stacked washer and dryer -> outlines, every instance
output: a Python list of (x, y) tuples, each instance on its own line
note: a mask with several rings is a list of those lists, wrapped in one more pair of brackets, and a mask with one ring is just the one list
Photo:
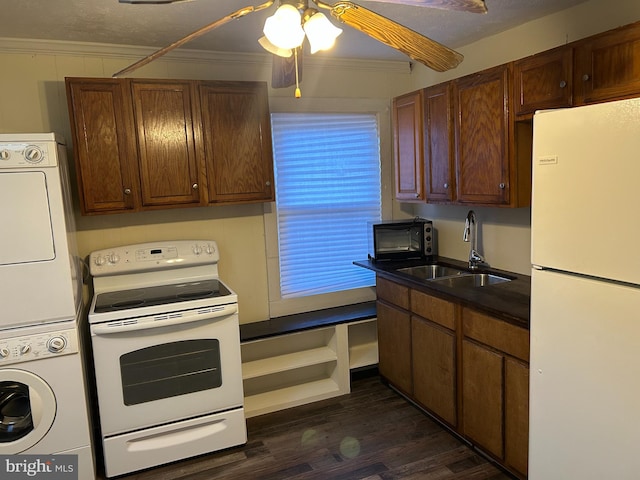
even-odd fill
[(92, 446), (86, 388), (79, 329), (82, 312), (82, 271), (75, 240), (75, 229), (64, 141), (55, 133), (41, 134), (0, 134), (0, 324), (0, 455), (72, 455), (77, 459), (78, 479), (85, 480), (95, 479), (95, 464)]

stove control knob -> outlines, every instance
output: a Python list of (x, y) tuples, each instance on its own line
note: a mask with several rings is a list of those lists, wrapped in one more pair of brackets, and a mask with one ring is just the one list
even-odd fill
[(0, 350), (0, 358), (4, 359), (10, 356), (10, 352), (9, 348), (5, 347), (1, 347)]
[(197, 245), (194, 245), (193, 249), (193, 253), (196, 255), (200, 255), (201, 254), (203, 250), (201, 246)]
[(56, 336), (49, 339), (47, 343), (47, 349), (52, 353), (60, 353), (66, 347), (67, 343), (65, 338), (61, 336)]

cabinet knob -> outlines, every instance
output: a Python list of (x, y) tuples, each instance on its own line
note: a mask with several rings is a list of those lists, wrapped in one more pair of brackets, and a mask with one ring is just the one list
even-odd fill
[(500, 183), (499, 186), (500, 189), (505, 189), (506, 186), (505, 183)]
[(567, 86), (567, 82), (563, 80), (559, 82), (561, 83), (559, 84), (560, 88), (565, 88)]
[(196, 183), (195, 182), (192, 186), (192, 187), (194, 190), (198, 189), (198, 184)]
[(586, 81), (590, 80), (590, 78), (589, 74), (585, 74), (582, 76), (582, 80), (586, 82)]
[(270, 186), (271, 184), (271, 182), (270, 181), (266, 181), (266, 186)]
[(125, 195), (130, 195), (131, 193), (131, 189), (129, 188), (125, 188), (124, 191)]
[(449, 187), (449, 184), (448, 183), (444, 183), (443, 187), (446, 189), (450, 188)]

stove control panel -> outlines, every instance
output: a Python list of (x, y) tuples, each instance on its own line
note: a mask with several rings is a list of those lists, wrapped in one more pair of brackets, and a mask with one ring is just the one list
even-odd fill
[(202, 265), (216, 265), (220, 259), (216, 242), (212, 240), (179, 240), (177, 241), (154, 242), (122, 246), (92, 252), (89, 259), (91, 275), (96, 276), (115, 275), (119, 274), (171, 269)]
[(20, 335), (0, 340), (0, 367), (7, 365), (74, 353), (78, 352), (78, 345), (77, 334), (74, 327), (74, 329), (58, 330), (45, 333)]

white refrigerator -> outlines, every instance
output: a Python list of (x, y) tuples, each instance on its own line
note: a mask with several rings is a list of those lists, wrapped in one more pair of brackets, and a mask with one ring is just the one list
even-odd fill
[(640, 98), (581, 107), (538, 112), (534, 115), (532, 227), (532, 257), (529, 466), (529, 480), (635, 480), (640, 478)]

